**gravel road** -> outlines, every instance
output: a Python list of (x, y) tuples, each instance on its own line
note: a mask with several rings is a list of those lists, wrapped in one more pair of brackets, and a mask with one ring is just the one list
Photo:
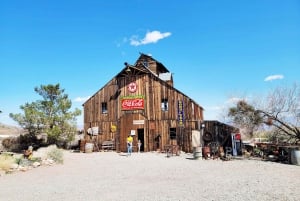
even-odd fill
[(193, 160), (193, 155), (184, 153), (179, 156), (168, 157), (161, 153), (134, 153), (128, 158), (125, 153), (108, 152), (78, 153), (64, 152), (64, 164), (60, 165), (46, 166), (39, 167), (25, 172), (18, 172), (0, 177), (0, 201), (64, 201), (68, 200), (77, 201), (189, 201), (202, 200), (227, 201), (240, 200), (295, 201), (300, 199), (300, 166), (282, 164), (257, 160), (241, 159), (235, 159), (230, 161), (212, 160)]

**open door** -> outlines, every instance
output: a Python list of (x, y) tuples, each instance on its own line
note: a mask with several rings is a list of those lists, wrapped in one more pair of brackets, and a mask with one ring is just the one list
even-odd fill
[(137, 129), (138, 136), (138, 140), (140, 140), (142, 144), (141, 143), (140, 151), (143, 152), (144, 152), (144, 129)]

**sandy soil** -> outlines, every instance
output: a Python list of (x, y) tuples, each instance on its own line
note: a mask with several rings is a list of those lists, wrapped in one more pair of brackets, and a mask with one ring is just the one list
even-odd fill
[(110, 200), (123, 201), (171, 201), (220, 200), (224, 201), (231, 200), (278, 200), (283, 201), (300, 200), (300, 166), (282, 164), (249, 159), (225, 161), (215, 160), (193, 160), (192, 154), (182, 154), (178, 156), (168, 157), (161, 153), (134, 153), (128, 157), (123, 153), (108, 152), (86, 153), (76, 153), (64, 152), (65, 161), (63, 165), (45, 166), (30, 170), (26, 172), (20, 172), (0, 177), (0, 201), (36, 201), (40, 200), (47, 201), (61, 201), (65, 200), (80, 201), (106, 201)]

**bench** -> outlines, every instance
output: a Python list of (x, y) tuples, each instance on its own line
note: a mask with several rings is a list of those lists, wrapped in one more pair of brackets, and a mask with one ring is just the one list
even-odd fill
[(115, 149), (114, 144), (114, 142), (112, 141), (103, 141), (101, 145), (101, 149), (104, 150), (114, 150)]
[(164, 146), (164, 149), (167, 154), (167, 157), (173, 156), (174, 155), (179, 156), (180, 154), (179, 146), (177, 145), (168, 145), (168, 144)]

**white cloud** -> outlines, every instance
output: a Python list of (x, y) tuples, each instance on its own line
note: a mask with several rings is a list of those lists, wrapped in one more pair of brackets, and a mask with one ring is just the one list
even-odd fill
[(86, 97), (78, 97), (74, 99), (74, 102), (84, 102), (90, 98), (90, 96)]
[(270, 81), (275, 80), (282, 79), (285, 77), (282, 75), (271, 75), (267, 77), (263, 80), (266, 81)]
[(159, 31), (150, 31), (152, 32), (147, 32), (144, 38), (140, 40), (137, 35), (132, 36), (130, 40), (130, 44), (134, 46), (144, 45), (152, 43), (155, 43), (162, 39), (170, 36), (172, 34), (169, 32), (162, 33)]

